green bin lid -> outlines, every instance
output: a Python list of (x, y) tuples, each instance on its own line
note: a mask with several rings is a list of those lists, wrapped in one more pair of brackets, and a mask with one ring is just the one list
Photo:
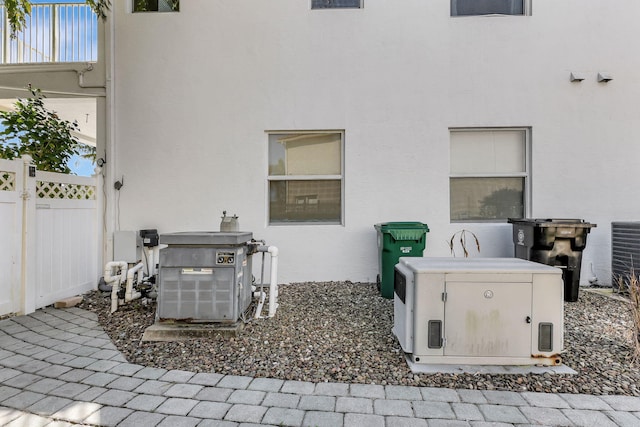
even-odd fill
[(394, 240), (399, 241), (417, 241), (423, 238), (425, 234), (425, 230), (415, 229), (394, 229), (392, 230), (388, 230), (388, 233), (392, 236)]
[(381, 223), (373, 225), (375, 228), (383, 233), (389, 234), (396, 240), (419, 240), (423, 237), (425, 233), (429, 231), (428, 225), (420, 222), (388, 222), (386, 223)]

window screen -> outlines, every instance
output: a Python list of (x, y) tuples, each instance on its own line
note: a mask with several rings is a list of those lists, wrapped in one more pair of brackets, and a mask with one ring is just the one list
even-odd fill
[(278, 133), (269, 135), (269, 224), (286, 223), (309, 223), (314, 222), (340, 224), (342, 217), (342, 164), (343, 134), (338, 132), (311, 133)]
[(335, 8), (361, 8), (361, 0), (312, 0), (312, 9)]
[(502, 221), (512, 217), (525, 217), (525, 213), (528, 181), (527, 156), (527, 131), (523, 129), (489, 129), (485, 130), (452, 130), (450, 144), (450, 221)]
[(525, 15), (525, 0), (451, 0), (451, 16), (487, 15), (491, 14), (514, 15)]
[(179, 0), (134, 0), (133, 5), (133, 12), (179, 12)]

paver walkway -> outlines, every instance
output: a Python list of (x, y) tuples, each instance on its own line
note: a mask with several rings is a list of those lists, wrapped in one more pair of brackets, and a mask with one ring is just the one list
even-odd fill
[(640, 398), (624, 396), (602, 396), (470, 390), (332, 383), (313, 383), (153, 368), (128, 363), (99, 325), (95, 314), (77, 308), (63, 309), (46, 308), (30, 315), (0, 320), (0, 425), (25, 427), (83, 425), (118, 426), (242, 426), (263, 425), (286, 426), (351, 426), (382, 427), (411, 426), (492, 427), (536, 425), (559, 426), (640, 426)]

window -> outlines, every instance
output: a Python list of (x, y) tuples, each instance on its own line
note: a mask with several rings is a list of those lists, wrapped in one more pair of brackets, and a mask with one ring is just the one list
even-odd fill
[(269, 198), (269, 224), (296, 223), (311, 223), (342, 224), (343, 178), (343, 132), (293, 132), (291, 133), (273, 133), (268, 136), (269, 170), (268, 174)]
[(528, 186), (528, 130), (524, 128), (512, 128), (510, 129), (463, 129), (450, 131), (450, 217), (452, 222), (485, 221), (502, 221), (512, 217), (526, 217), (526, 202), (529, 193)]
[(133, 12), (178, 12), (180, 0), (133, 0)]
[(451, 16), (489, 15), (495, 14), (506, 15), (529, 15), (529, 5), (528, 0), (451, 0)]
[(362, 0), (312, 0), (311, 7), (313, 9), (341, 8), (362, 8)]

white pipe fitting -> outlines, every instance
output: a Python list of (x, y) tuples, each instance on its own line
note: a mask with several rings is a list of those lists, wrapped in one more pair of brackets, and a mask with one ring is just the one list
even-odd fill
[[(108, 284), (119, 279), (119, 283), (123, 283), (126, 277), (128, 266), (127, 262), (123, 261), (113, 261), (107, 263), (105, 267), (104, 274), (104, 281)], [(114, 268), (118, 268), (119, 274), (113, 274)]]
[(269, 309), (268, 317), (273, 317), (275, 313), (278, 306), (277, 301), (278, 293), (277, 276), (278, 254), (278, 248), (273, 246), (269, 246), (268, 251), (271, 257), (270, 282)]
[[(260, 252), (268, 252), (271, 258), (270, 269), (269, 299), (268, 310), (268, 317), (272, 317), (275, 315), (278, 305), (277, 301), (278, 293), (277, 276), (278, 254), (278, 248), (274, 246), (260, 246), (256, 249)], [(256, 318), (260, 317), (261, 310), (264, 304), (264, 292), (256, 310)]]
[(260, 318), (260, 314), (263, 308), (265, 301), (266, 297), (266, 293), (262, 292), (257, 293), (259, 297), (259, 301), (256, 309), (255, 318)]
[(149, 251), (149, 257), (148, 261), (149, 265), (147, 266), (148, 274), (152, 278), (155, 274), (155, 251), (152, 247)]
[(125, 303), (141, 297), (141, 293), (133, 290), (133, 285), (134, 277), (137, 272), (137, 284), (141, 283), (142, 272), (138, 272), (144, 268), (144, 263), (140, 262), (132, 268), (128, 270), (127, 275), (127, 281), (125, 295)]
[[(124, 261), (113, 261), (106, 264), (104, 274), (104, 279), (107, 284), (111, 283), (112, 288), (111, 293), (111, 308), (110, 312), (112, 313), (116, 311), (118, 307), (118, 297), (117, 295), (121, 284), (125, 282), (127, 275), (128, 264)], [(113, 274), (114, 269), (118, 268), (119, 274)]]

